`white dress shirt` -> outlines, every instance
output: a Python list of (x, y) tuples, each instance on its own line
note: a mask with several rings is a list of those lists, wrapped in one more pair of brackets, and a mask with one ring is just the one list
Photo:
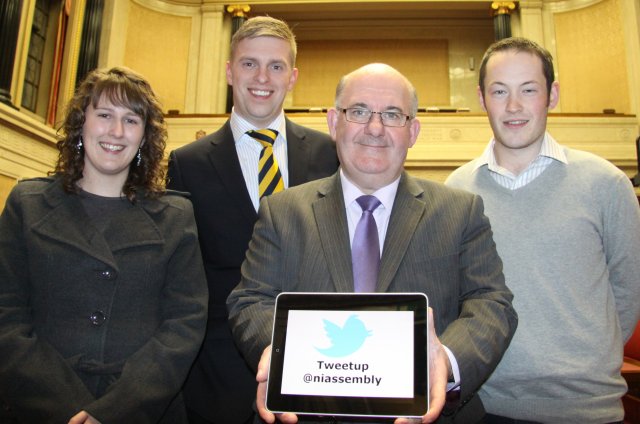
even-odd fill
[(515, 190), (525, 186), (539, 176), (554, 160), (564, 163), (568, 163), (566, 156), (561, 145), (557, 143), (549, 133), (545, 133), (539, 154), (519, 175), (515, 175), (511, 172), (498, 164), (495, 156), (494, 149), (496, 141), (492, 138), (481, 156), (479, 157), (474, 170), (478, 169), (482, 166), (487, 165), (493, 179), (502, 186), (511, 190)]
[[(259, 206), (259, 176), (258, 165), (260, 154), (263, 149), (262, 145), (251, 137), (246, 134), (247, 131), (265, 129), (255, 127), (239, 115), (232, 111), (230, 119), (230, 124), (234, 139), (237, 153), (247, 189), (256, 212)], [(267, 128), (278, 131), (278, 135), (273, 146), (273, 150), (283, 181), (285, 189), (289, 187), (288, 174), (288, 161), (286, 131), (286, 124), (283, 110)]]

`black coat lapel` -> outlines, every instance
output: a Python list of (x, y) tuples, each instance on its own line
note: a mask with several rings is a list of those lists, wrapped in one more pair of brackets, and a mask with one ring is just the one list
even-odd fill
[(212, 134), (211, 147), (208, 156), (221, 182), (229, 194), (229, 196), (236, 205), (239, 211), (253, 224), (257, 219), (257, 215), (248, 192), (238, 157), (232, 131), (228, 120), (223, 127), (216, 133)]
[(308, 181), (307, 174), (309, 167), (309, 141), (306, 137), (306, 133), (304, 128), (291, 122), (286, 118), (288, 165), (289, 187), (301, 184)]

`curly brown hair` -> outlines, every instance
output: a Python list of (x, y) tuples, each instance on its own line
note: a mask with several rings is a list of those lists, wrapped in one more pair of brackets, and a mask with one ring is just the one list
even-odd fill
[(90, 103), (95, 108), (103, 97), (114, 105), (130, 109), (144, 120), (144, 142), (140, 150), (141, 158), (140, 165), (134, 159), (130, 165), (128, 176), (121, 192), (132, 202), (136, 202), (136, 192), (144, 192), (145, 197), (156, 198), (165, 193), (164, 182), (164, 169), (161, 163), (166, 145), (167, 135), (166, 125), (160, 103), (149, 83), (145, 78), (131, 70), (123, 67), (116, 67), (109, 69), (97, 69), (89, 73), (77, 89), (74, 96), (67, 104), (65, 118), (58, 131), (61, 137), (57, 143), (59, 154), (54, 173), (61, 176), (65, 191), (69, 193), (79, 193), (77, 182), (83, 177), (84, 161), (84, 149), (78, 146), (82, 134), (85, 121), (85, 112)]

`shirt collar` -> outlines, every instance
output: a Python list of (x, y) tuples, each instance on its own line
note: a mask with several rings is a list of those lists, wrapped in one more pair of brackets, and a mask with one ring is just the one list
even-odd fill
[[(254, 130), (265, 129), (256, 127), (238, 114), (233, 109), (230, 118), (230, 124), (234, 139), (238, 144), (247, 131)], [(278, 139), (282, 138), (282, 140), (286, 141), (286, 123), (283, 109), (280, 113), (266, 128), (277, 130), (278, 132)]]
[[(392, 209), (399, 183), (401, 177), (399, 177), (388, 185), (377, 190), (371, 194), (378, 198), (385, 209), (390, 211)], [(356, 199), (365, 194), (348, 179), (341, 168), (340, 171), (340, 178), (341, 180), (345, 205), (348, 208)]]
[[(542, 156), (551, 158), (562, 163), (567, 164), (568, 162), (566, 155), (561, 145), (547, 132), (545, 133), (538, 157)], [(495, 138), (492, 138), (484, 150), (481, 156), (478, 157), (474, 166), (473, 171), (485, 165), (488, 165), (489, 169), (495, 169), (499, 168), (494, 153)]]

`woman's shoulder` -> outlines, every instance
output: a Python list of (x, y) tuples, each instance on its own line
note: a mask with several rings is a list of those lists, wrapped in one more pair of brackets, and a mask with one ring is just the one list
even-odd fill
[(189, 199), (190, 195), (189, 193), (175, 190), (167, 190), (161, 195), (154, 198), (144, 197), (143, 204), (146, 209), (151, 212), (159, 212), (167, 208), (192, 211), (192, 205)]
[(51, 188), (58, 182), (58, 178), (54, 177), (38, 177), (34, 178), (31, 178), (19, 180), (12, 190), (12, 194), (20, 196), (31, 195), (38, 195), (42, 194), (47, 190)]
[(20, 180), (11, 190), (5, 202), (5, 208), (23, 208), (32, 212), (39, 211), (41, 206), (47, 205), (51, 206), (59, 203), (65, 198), (65, 194), (59, 179), (54, 177), (40, 177)]
[(172, 206), (183, 208), (188, 207), (190, 210), (192, 207), (190, 197), (190, 193), (174, 190), (166, 190), (161, 199), (162, 199)]
[(19, 187), (24, 190), (28, 190), (45, 189), (60, 179), (54, 176), (47, 176), (45, 177), (39, 177), (29, 178), (18, 180), (16, 187)]

